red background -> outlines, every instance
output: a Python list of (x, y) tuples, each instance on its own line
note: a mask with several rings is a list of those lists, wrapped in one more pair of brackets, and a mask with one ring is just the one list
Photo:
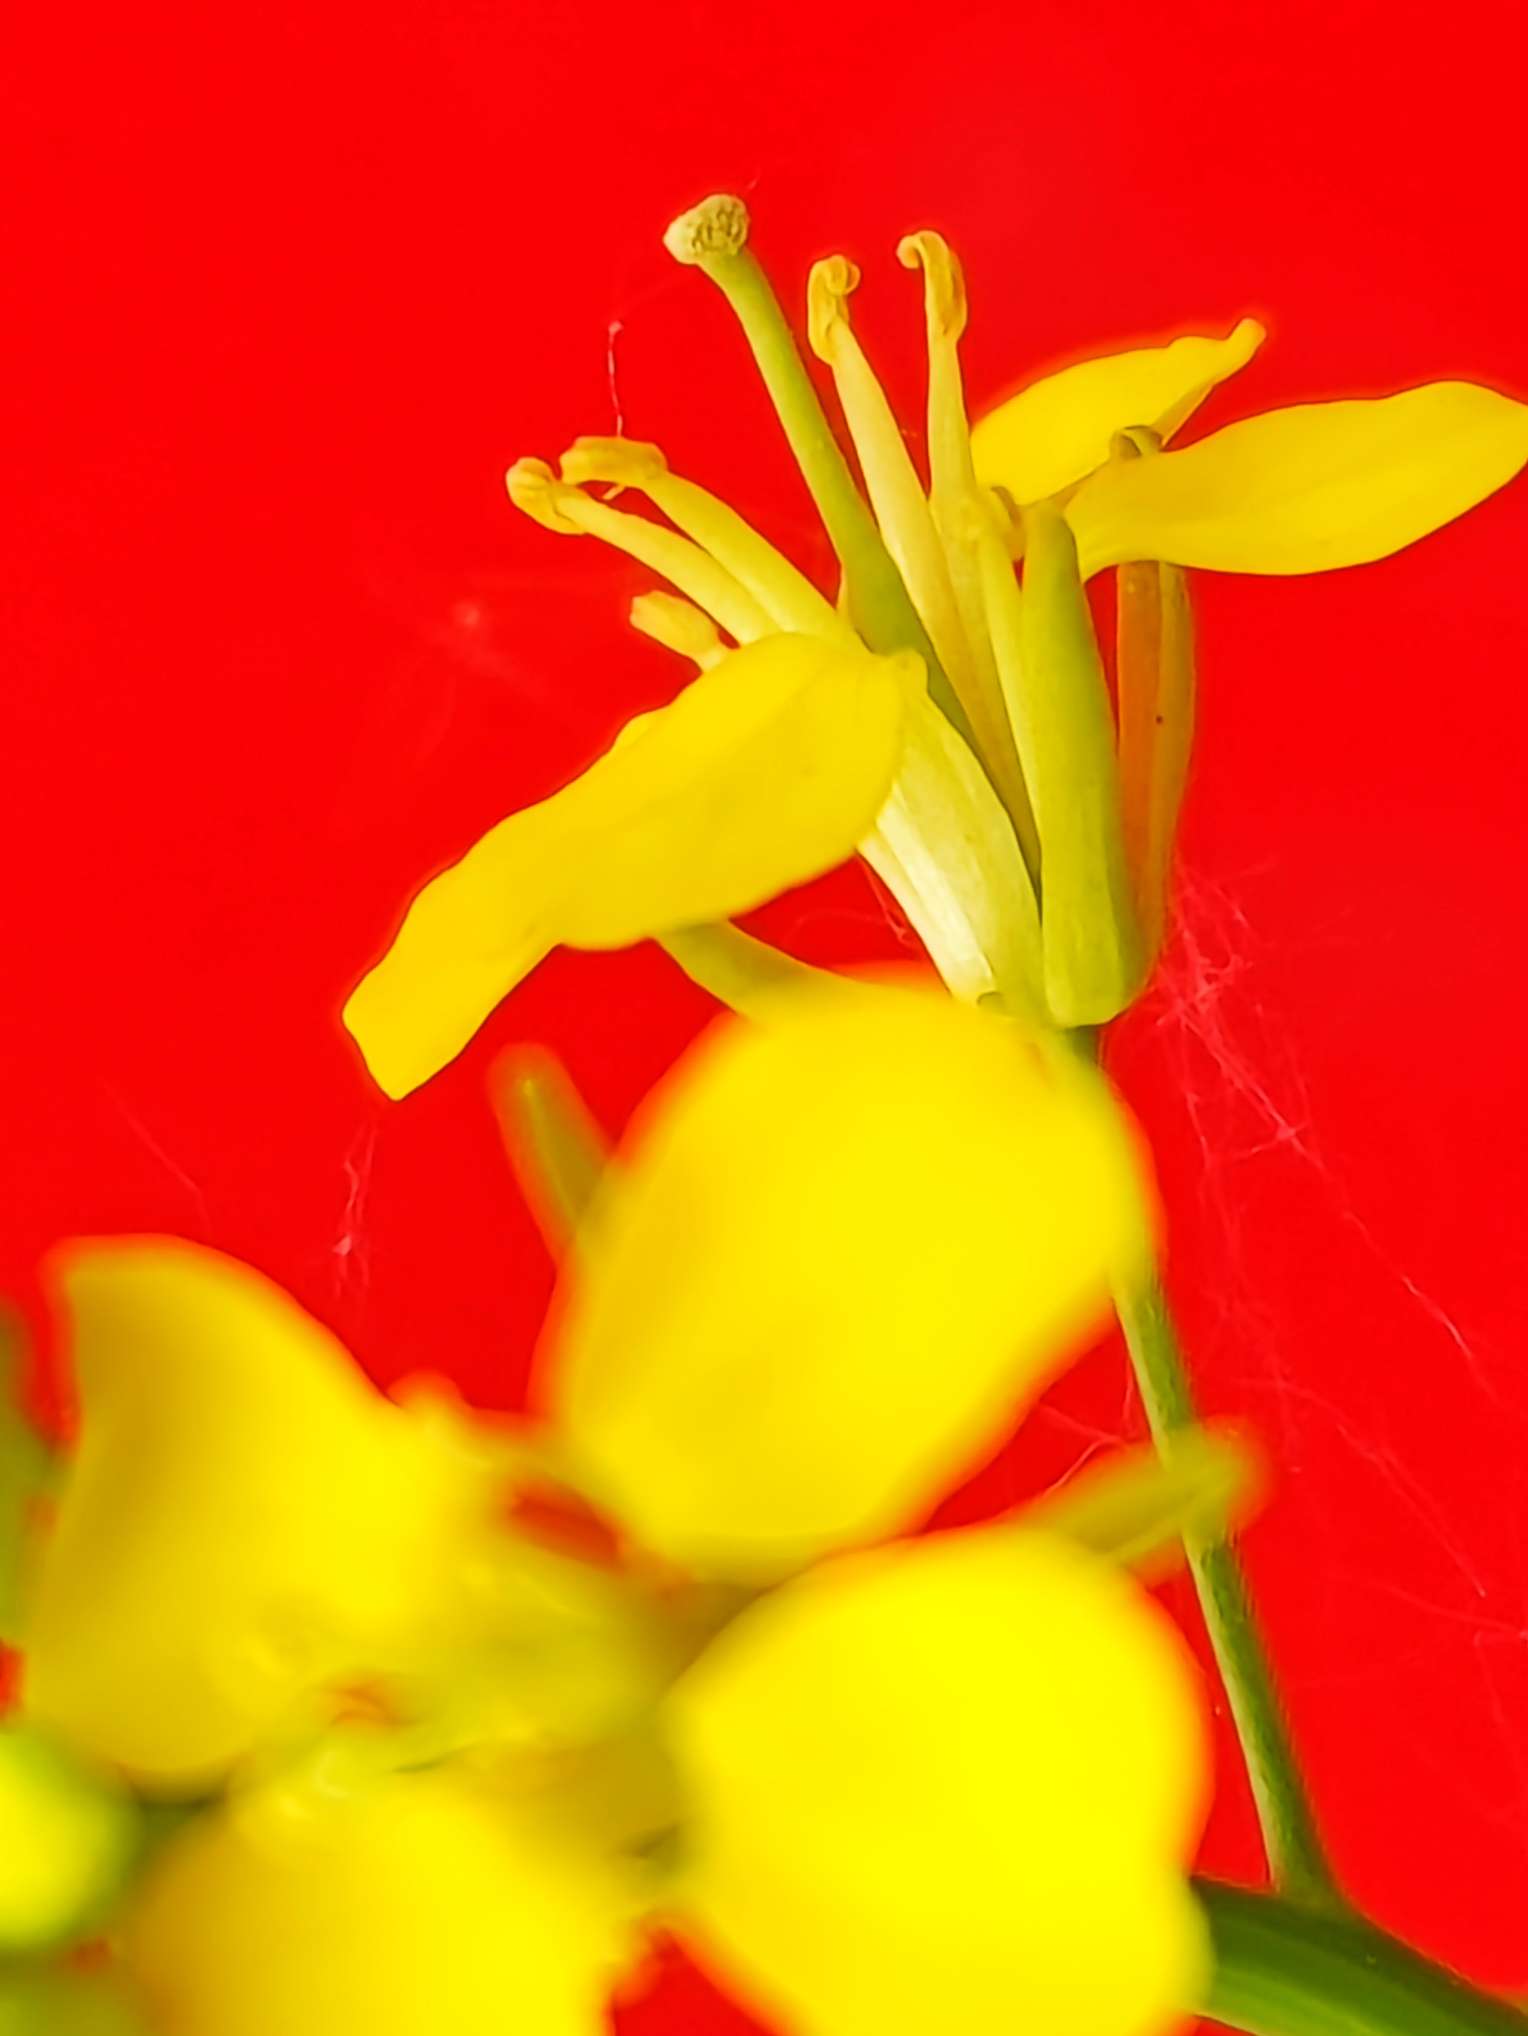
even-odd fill
[[(892, 248), (907, 227), (939, 225), (966, 257), (975, 316), (966, 358), (976, 398), (1067, 354), (1258, 312), (1274, 341), (1206, 415), (1465, 375), (1528, 394), (1521, 272), (1521, 71), (1506, 0), (1419, 4), (875, 6), (538, 8), (428, 0), (320, 7), (58, 16), (23, 57), (3, 131), (10, 210), (21, 214), (1, 406), (21, 458), (6, 488), (3, 881), (7, 992), (0, 1013), (0, 1282), (24, 1298), (37, 1252), (74, 1230), (172, 1228), (251, 1258), (332, 1323), (380, 1378), (439, 1363), (487, 1399), (516, 1392), (550, 1272), (502, 1164), (481, 1087), (491, 1051), (517, 1037), (552, 1041), (612, 1126), (708, 1014), (659, 954), (553, 958), (441, 1081), (396, 1109), (369, 1091), (335, 1015), (414, 884), (503, 812), (552, 788), (680, 673), (621, 621), (639, 574), (512, 516), (499, 481), (507, 459), (623, 422), (815, 557), (803, 500), (718, 300), (658, 248), (670, 215), (715, 187), (747, 191), (761, 248), (791, 293), (814, 255), (841, 248), (866, 266), (860, 323), (898, 397), (916, 406), (921, 316)], [(1202, 583), (1203, 732), (1187, 827), (1183, 927), (1160, 991), (1118, 1042), (1116, 1066), (1155, 1138), (1171, 1217), (1172, 1262), (1208, 1404), (1251, 1416), (1279, 1461), (1277, 1493), (1248, 1547), (1333, 1845), (1353, 1888), (1383, 1920), (1490, 1981), (1528, 1985), (1528, 1568), (1524, 1543), (1522, 914), (1526, 483), (1390, 563), (1321, 581)], [(1113, 1348), (1072, 1376), (964, 1509), (1043, 1483), (1134, 1421)], [(818, 959), (894, 953), (898, 934), (863, 875), (848, 872), (773, 909), (769, 929)], [(742, 2027), (681, 1973), (632, 2017), (642, 2031)], [(1208, 1862), (1253, 1872), (1251, 1821), (1230, 1755)]]

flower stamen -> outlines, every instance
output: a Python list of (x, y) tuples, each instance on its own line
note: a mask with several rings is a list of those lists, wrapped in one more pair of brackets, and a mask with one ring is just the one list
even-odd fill
[(742, 328), (790, 446), (844, 573), (849, 618), (870, 649), (884, 654), (911, 648), (925, 660), (932, 697), (965, 733), (965, 718), (939, 666), (930, 640), (857, 485), (808, 374), (794, 336), (762, 267), (747, 246), (748, 213), (741, 199), (719, 193), (674, 221), (665, 235), (665, 244), (678, 261), (699, 268), (722, 292)]
[(579, 487), (595, 481), (640, 490), (669, 521), (735, 577), (783, 630), (845, 640), (852, 634), (829, 602), (800, 571), (727, 504), (703, 488), (673, 473), (658, 447), (621, 438), (581, 436), (561, 458), (562, 479)]
[(773, 618), (739, 581), (704, 550), (676, 532), (592, 499), (581, 489), (557, 477), (544, 461), (522, 458), (506, 474), (506, 487), (515, 506), (549, 529), (564, 534), (589, 534), (628, 554), (664, 578), (707, 613), (741, 644), (777, 633)]
[(712, 669), (727, 653), (727, 647), (711, 618), (691, 602), (660, 590), (653, 590), (633, 598), (629, 618), (634, 628), (665, 648), (693, 661), (701, 671)]
[(896, 249), (903, 266), (922, 270), (928, 352), (927, 442), (930, 471), (929, 510), (944, 553), (949, 579), (971, 658), (971, 697), (968, 703), (996, 784), (1009, 811), (1032, 879), (1038, 876), (1040, 859), (1037, 829), (1018, 754), (1004, 706), (1000, 680), (986, 625), (980, 562), (971, 535), (970, 507), (978, 492), (958, 349), (967, 321), (967, 298), (961, 263), (939, 233), (922, 230), (904, 237)]

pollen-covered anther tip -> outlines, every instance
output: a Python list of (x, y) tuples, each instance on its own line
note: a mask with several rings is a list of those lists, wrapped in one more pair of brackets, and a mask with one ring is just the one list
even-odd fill
[(514, 506), (550, 530), (564, 534), (580, 534), (581, 525), (566, 514), (562, 504), (576, 492), (558, 478), (546, 461), (532, 458), (521, 458), (510, 467), (505, 477), (507, 491)]
[(813, 352), (824, 361), (831, 360), (834, 338), (839, 328), (848, 326), (847, 298), (859, 285), (860, 271), (853, 262), (839, 254), (820, 260), (813, 265), (808, 278), (808, 321), (809, 339)]
[(909, 269), (921, 267), (924, 273), (926, 302), (930, 321), (944, 337), (958, 339), (964, 332), (967, 321), (967, 301), (963, 271), (959, 260), (941, 235), (930, 229), (906, 235), (897, 246), (898, 259)]
[(616, 437), (580, 436), (563, 455), (559, 463), (562, 480), (577, 487), (591, 483), (607, 483), (622, 487), (641, 488), (667, 471), (667, 463), (660, 449), (653, 444)]
[(750, 217), (744, 201), (732, 194), (714, 194), (676, 218), (663, 234), (664, 246), (677, 261), (687, 265), (700, 265), (709, 260), (722, 259), (739, 254), (746, 244), (750, 227)]

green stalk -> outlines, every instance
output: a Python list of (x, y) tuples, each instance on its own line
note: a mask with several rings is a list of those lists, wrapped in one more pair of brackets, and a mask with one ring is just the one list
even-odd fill
[[(1338, 1900), (1237, 1553), (1229, 1541), (1186, 1536), (1185, 1549), (1246, 1764), (1272, 1877), (1282, 1892), (1305, 1903), (1330, 1904)], [(1183, 1355), (1161, 1286), (1156, 1281), (1116, 1294), (1116, 1306), (1153, 1436), (1159, 1442), (1196, 1423), (1196, 1412)]]
[(1315, 1911), (1292, 1902), (1200, 1880), (1194, 1885), (1210, 1926), (1216, 1968), (1204, 2012), (1214, 2020), (1257, 2036), (1528, 2036), (1528, 2017), (1506, 2002), (1482, 1992), (1353, 1915)]

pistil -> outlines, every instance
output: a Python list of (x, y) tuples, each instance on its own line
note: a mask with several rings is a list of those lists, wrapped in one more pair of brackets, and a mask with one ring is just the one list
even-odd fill
[(795, 457), (844, 572), (849, 618), (870, 649), (885, 653), (911, 647), (925, 659), (931, 695), (965, 731), (965, 718), (937, 661), (932, 644), (849, 468), (808, 374), (792, 332), (761, 266), (748, 248), (749, 216), (741, 199), (718, 194), (673, 221), (663, 240), (676, 261), (699, 268), (723, 293), (742, 328)]

